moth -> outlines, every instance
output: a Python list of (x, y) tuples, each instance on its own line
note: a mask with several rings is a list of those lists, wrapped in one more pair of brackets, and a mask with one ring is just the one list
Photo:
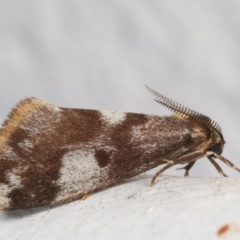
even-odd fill
[(121, 112), (63, 108), (57, 107), (32, 97), (21, 100), (11, 112), (0, 130), (0, 210), (12, 210), (66, 203), (103, 189), (151, 169), (161, 165), (165, 165), (152, 178), (152, 186), (157, 176), (167, 169), (177, 164), (188, 164), (184, 167), (186, 177), (190, 169), (199, 158), (206, 156), (221, 175), (226, 176), (215, 160), (217, 158), (238, 171), (240, 170), (221, 155), (225, 143), (220, 126), (208, 117), (182, 106), (152, 89), (148, 88), (155, 96), (157, 102), (173, 111), (173, 116), (160, 116), (132, 113), (125, 113)]

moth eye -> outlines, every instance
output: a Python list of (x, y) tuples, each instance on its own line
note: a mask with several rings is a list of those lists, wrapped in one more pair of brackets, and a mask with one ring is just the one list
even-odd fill
[(219, 143), (217, 143), (213, 145), (207, 150), (210, 151), (215, 152), (216, 153), (220, 155), (221, 155), (223, 149), (222, 148)]

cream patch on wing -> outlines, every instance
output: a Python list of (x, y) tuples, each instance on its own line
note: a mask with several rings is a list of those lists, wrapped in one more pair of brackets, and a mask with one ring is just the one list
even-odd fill
[(118, 124), (125, 120), (127, 114), (122, 112), (112, 111), (101, 110), (103, 111), (99, 111), (101, 115), (101, 119), (108, 123), (108, 124), (113, 125)]
[(1, 183), (0, 186), (0, 210), (2, 210), (7, 208), (11, 205), (10, 204), (11, 199), (9, 197), (8, 199), (8, 194), (13, 190), (17, 188), (20, 188), (24, 186), (21, 183), (21, 177), (16, 174), (17, 172), (18, 171), (14, 169), (10, 172), (11, 171), (7, 172), (6, 177), (7, 181), (8, 179), (8, 184), (5, 184)]
[(166, 138), (172, 135), (166, 131), (165, 132), (163, 137), (162, 132), (160, 129), (165, 127), (165, 120), (157, 117), (153, 115), (148, 115), (148, 117), (147, 121), (143, 124), (139, 124), (135, 126), (132, 127), (130, 136), (131, 136), (130, 140), (132, 144), (137, 144), (138, 148), (140, 148), (145, 151), (143, 153), (148, 154), (154, 152), (158, 148), (159, 144), (159, 142), (164, 143), (165, 139)]
[[(56, 134), (56, 129), (61, 121), (62, 113), (61, 114), (61, 109), (57, 107), (53, 107), (46, 105), (40, 109), (34, 110), (27, 115), (19, 127), (20, 130), (22, 130), (26, 131), (26, 134), (28, 138), (22, 140), (18, 145), (23, 149), (27, 151), (32, 151), (33, 147), (41, 142), (42, 139), (37, 136), (39, 136), (44, 133), (44, 132), (48, 134), (48, 136)], [(30, 140), (35, 139), (34, 143)], [(46, 109), (50, 109), (50, 111), (45, 111)]]
[(61, 202), (70, 198), (74, 198), (81, 194), (83, 195), (92, 191), (98, 186), (100, 181), (107, 180), (108, 176), (108, 167), (101, 168), (99, 167), (94, 155), (94, 151), (73, 150), (75, 151), (70, 151), (63, 156), (62, 161), (62, 166), (60, 172), (60, 178), (56, 181), (56, 185), (62, 188), (55, 198), (53, 203), (57, 202)]
[(11, 146), (8, 146), (4, 151), (3, 153), (2, 153), (7, 160), (8, 161), (21, 161), (21, 160), (17, 154), (16, 154)]
[(155, 125), (158, 124), (158, 120), (157, 122), (156, 119), (150, 115), (148, 117), (148, 121), (143, 124), (140, 124), (132, 127), (131, 134), (131, 141), (134, 142), (137, 140), (138, 141), (143, 142), (150, 138), (148, 137), (154, 137), (152, 138), (156, 139), (162, 134), (158, 131), (158, 127)]
[(34, 146), (30, 140), (26, 138), (21, 142), (19, 143), (18, 144), (19, 147), (24, 149), (30, 151)]

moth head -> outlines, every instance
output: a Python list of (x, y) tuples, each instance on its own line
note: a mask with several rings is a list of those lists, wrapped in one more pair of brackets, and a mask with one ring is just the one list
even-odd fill
[(223, 145), (220, 143), (216, 143), (214, 144), (208, 148), (208, 151), (217, 153), (217, 154), (221, 155), (223, 150)]
[(155, 101), (159, 103), (172, 111), (177, 115), (194, 123), (202, 127), (207, 130), (208, 133), (211, 140), (207, 150), (208, 151), (217, 153), (219, 156), (222, 153), (225, 142), (223, 137), (221, 128), (218, 123), (217, 123), (208, 117), (202, 114), (183, 106), (180, 104), (170, 99), (146, 86), (149, 91), (156, 97)]

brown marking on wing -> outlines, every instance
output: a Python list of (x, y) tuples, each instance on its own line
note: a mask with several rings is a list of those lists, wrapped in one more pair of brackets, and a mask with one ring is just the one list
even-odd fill
[(74, 109), (70, 109), (62, 108), (63, 111), (61, 115), (61, 121), (56, 129), (57, 132), (60, 137), (64, 136), (64, 138), (62, 138), (60, 142), (64, 145), (69, 144), (73, 144), (81, 142), (82, 143), (88, 142), (95, 137), (101, 134), (102, 121), (101, 120), (99, 111), (94, 110)]
[[(29, 138), (29, 131), (21, 128), (16, 128), (9, 141), (9, 147), (11, 147), (20, 160), (20, 162), (12, 161), (12, 165), (10, 169), (20, 165), (27, 168), (25, 170), (20, 172), (21, 182), (22, 188), (13, 189), (8, 195), (11, 200), (10, 208), (14, 209), (45, 205), (52, 201), (60, 188), (54, 184), (59, 177), (59, 172), (62, 164), (61, 160), (67, 149), (57, 149), (55, 139), (50, 140), (52, 135), (44, 132), (41, 133), (32, 138), (33, 146), (31, 151), (20, 146), (19, 143), (23, 142), (27, 138)], [(42, 108), (38, 111), (44, 112), (44, 115), (48, 116), (50, 110), (47, 108)], [(47, 135), (44, 138), (43, 135)]]
[(56, 154), (52, 154), (52, 158), (45, 159), (44, 164), (42, 168), (37, 165), (39, 164), (31, 164), (22, 176), (21, 184), (23, 185), (23, 188), (18, 188), (11, 191), (8, 196), (11, 200), (11, 204), (9, 208), (12, 209), (20, 209), (37, 206), (42, 206), (48, 204), (53, 200), (61, 188), (53, 183), (58, 179), (59, 175), (59, 170), (61, 166), (61, 159), (65, 152), (58, 151), (54, 153)]
[(106, 150), (101, 149), (99, 150), (95, 150), (95, 155), (94, 155), (98, 163), (99, 167), (104, 168), (102, 167), (106, 167), (109, 163), (110, 159), (110, 154), (105, 151)]
[(133, 142), (132, 144), (130, 140), (132, 137), (131, 131), (134, 126), (143, 125), (148, 121), (147, 116), (143, 114), (139, 114), (127, 113), (126, 119), (122, 123), (115, 126), (110, 133), (110, 137), (112, 144), (117, 150), (112, 158), (114, 159), (111, 163), (109, 174), (110, 178), (124, 178), (124, 176), (129, 175), (131, 171), (130, 169), (134, 168), (134, 165), (141, 165), (140, 159), (142, 152)]
[[(0, 182), (8, 185), (9, 181), (7, 178), (7, 172), (11, 172), (14, 169), (18, 169), (17, 173), (21, 180), (22, 187), (13, 189), (7, 196), (12, 200), (9, 209), (25, 208), (49, 204), (55, 197), (61, 188), (55, 184), (59, 178), (60, 171), (62, 164), (62, 158), (65, 153), (69, 151), (68, 146), (91, 141), (100, 132), (101, 124), (100, 115), (98, 111), (90, 110), (63, 109), (59, 112), (52, 106), (39, 101), (28, 99), (19, 103), (9, 116), (1, 131), (1, 137), (5, 139), (0, 158), (1, 162), (0, 167)], [(24, 142), (24, 140), (28, 140), (32, 144), (31, 148), (23, 147), (19, 144)], [(8, 150), (12, 152), (13, 159), (9, 159), (8, 155), (3, 154)]]
[[(112, 130), (111, 135), (111, 141), (115, 149), (119, 151), (115, 151), (112, 158), (115, 160), (111, 162), (111, 164), (109, 173), (112, 178), (125, 178), (132, 177), (164, 163), (163, 159), (173, 160), (181, 155), (189, 153), (206, 140), (206, 135), (199, 133), (194, 139), (191, 135), (194, 127), (192, 123), (171, 117), (163, 117), (151, 116), (140, 114), (134, 114), (128, 113), (126, 119)], [(139, 133), (134, 136), (132, 130), (139, 125)]]

